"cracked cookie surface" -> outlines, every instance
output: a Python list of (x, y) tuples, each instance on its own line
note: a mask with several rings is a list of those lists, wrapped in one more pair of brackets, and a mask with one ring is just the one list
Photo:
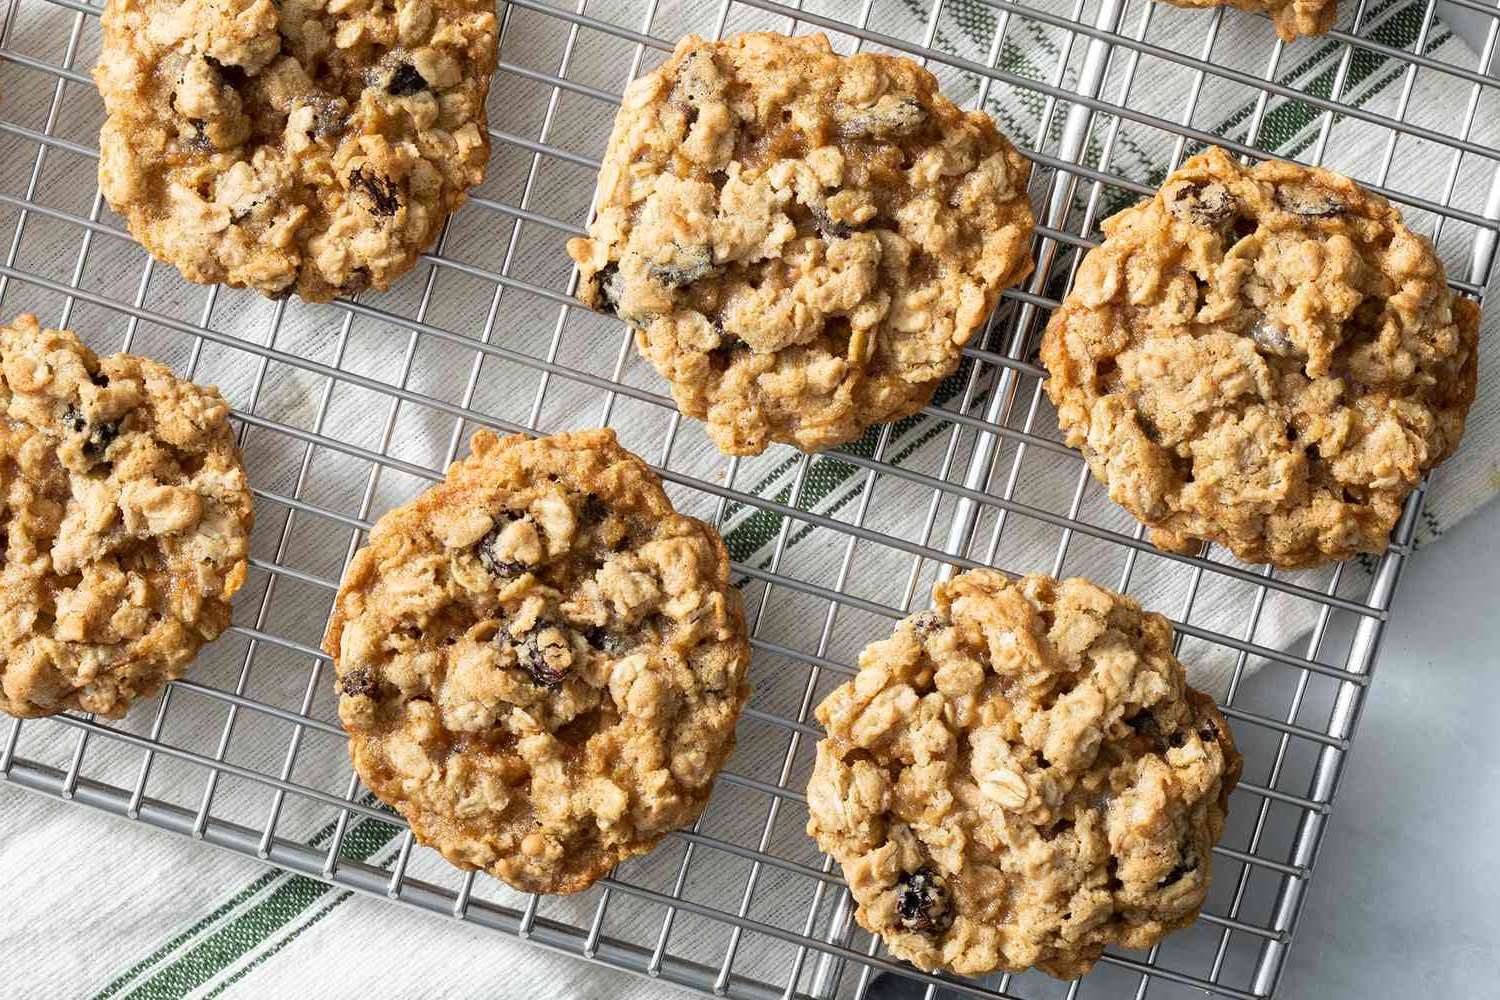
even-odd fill
[(1069, 445), (1080, 449), (1111, 498), (1149, 526), (1158, 547), (1191, 552), (1204, 540), (1223, 544), (1242, 560), (1292, 568), (1384, 550), (1405, 500), (1424, 475), (1457, 448), (1476, 386), (1478, 306), (1450, 292), (1442, 264), (1428, 240), (1410, 231), (1390, 203), (1333, 173), (1275, 160), (1247, 168), (1213, 148), (1169, 176), (1156, 196), (1104, 222), (1105, 241), (1085, 258), (1072, 291), (1049, 322), (1040, 353), (1049, 374), (1046, 386)]
[(619, 862), (649, 850), (670, 830), (692, 823), (707, 801), (715, 775), (733, 748), (736, 719), (746, 696), (749, 653), (740, 596), (729, 580), (727, 550), (710, 526), (675, 512), (652, 471), (602, 429), (535, 439), (476, 433), (470, 457), (452, 465), (445, 481), (381, 518), (344, 576), (324, 645), (335, 661), (340, 712), (356, 769), (367, 786), (406, 817), (417, 837), (462, 868), (482, 868), (526, 892), (581, 891)]
[(342, 0), (328, 5), (302, 0), (109, 0), (104, 12), (101, 60), (94, 72), (108, 114), (100, 136), (100, 190), (148, 250), (192, 281), (253, 288), (271, 297), (295, 293), (311, 302), (389, 286), (436, 237), (445, 218), (483, 178), (489, 147), (484, 105), (495, 61), (496, 27), (492, 5), (474, 0)]
[(1175, 6), (1194, 9), (1227, 6), (1253, 13), (1260, 13), (1269, 17), (1276, 33), (1285, 42), (1291, 42), (1300, 37), (1322, 35), (1332, 28), (1337, 19), (1337, 0), (1165, 0)]
[(630, 322), (640, 351), (669, 383), (683, 413), (706, 420), (709, 436), (727, 454), (756, 454), (776, 440), (814, 451), (853, 439), (869, 426), (911, 414), (928, 402), (939, 381), (957, 368), (963, 346), (988, 318), (1002, 291), (1029, 273), (1033, 219), (1026, 191), (1030, 167), (983, 112), (963, 112), (938, 92), (935, 78), (909, 60), (876, 54), (835, 55), (825, 38), (752, 33), (716, 43), (690, 36), (680, 41), (667, 63), (629, 86), (603, 159), (590, 238), (570, 241), (569, 253), (580, 266), (580, 300)]
[(1030, 576), (1014, 583), (995, 571), (975, 570), (934, 586), (934, 608), (909, 617), (861, 654), (857, 676), (831, 693), (816, 712), (828, 735), (818, 746), (809, 792), (809, 834), (842, 865), (862, 927), (882, 937), (895, 955), (928, 971), (943, 968), (968, 975), (1036, 968), (1065, 979), (1087, 973), (1108, 944), (1142, 949), (1195, 919), (1208, 889), (1212, 854), (1241, 765), (1227, 726), (1211, 699), (1187, 686), (1183, 667), (1171, 653), (1172, 630), (1164, 618), (1086, 580)]
[(24, 315), (0, 329), (0, 710), (25, 718), (78, 710), (119, 718), (134, 699), (153, 696), (167, 680), (181, 676), (201, 646), (219, 635), (230, 623), (230, 598), (245, 581), (253, 512), (250, 493), (228, 418), (229, 407), (217, 391), (180, 380), (161, 364), (123, 353), (100, 359), (70, 331), (42, 329), (34, 316)]

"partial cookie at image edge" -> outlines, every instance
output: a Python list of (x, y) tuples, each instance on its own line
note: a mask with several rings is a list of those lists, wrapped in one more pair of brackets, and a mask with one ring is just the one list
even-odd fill
[(99, 358), (70, 331), (42, 329), (34, 316), (22, 315), (0, 333), (0, 598), (0, 710), (27, 718), (76, 709), (118, 719), (134, 701), (155, 695), (167, 681), (181, 676), (204, 644), (218, 637), (230, 623), (230, 599), (246, 580), (254, 507), (225, 402), (216, 389), (189, 383), (154, 361), (127, 354)]

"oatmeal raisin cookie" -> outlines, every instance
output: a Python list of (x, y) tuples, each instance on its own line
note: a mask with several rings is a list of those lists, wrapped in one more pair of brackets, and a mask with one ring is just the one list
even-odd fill
[(99, 188), (151, 254), (178, 268), (189, 281), (253, 288), (271, 297), (295, 293), (312, 302), (388, 286), (434, 241), (444, 220), (483, 178), (489, 150), (484, 105), (497, 54), (494, 5), (476, 0), (350, 0), (326, 5), (305, 0), (109, 0), (104, 12), (101, 59), (94, 72), (108, 115), (100, 136)]
[(452, 465), (445, 481), (381, 518), (345, 575), (324, 644), (335, 661), (340, 712), (357, 772), (373, 792), (405, 815), (418, 839), (463, 868), (482, 868), (522, 890), (565, 893), (582, 890), (622, 860), (650, 850), (669, 830), (691, 823), (706, 803), (716, 774), (734, 746), (735, 723), (745, 698), (749, 650), (739, 595), (729, 580), (727, 550), (709, 525), (675, 513), (655, 474), (602, 429), (531, 440), (478, 432), (469, 457)]
[(808, 789), (810, 835), (841, 864), (863, 927), (881, 936), (895, 955), (929, 971), (942, 968), (969, 975), (1036, 968), (1066, 979), (1085, 974), (1109, 944), (1142, 949), (1195, 919), (1208, 891), (1211, 857), (1241, 765), (1226, 723), (1210, 699), (1187, 686), (1166, 619), (1086, 580), (1031, 576), (1014, 583), (995, 571), (977, 570), (934, 587), (934, 608), (911, 617), (862, 653), (857, 676), (831, 693), (816, 712), (826, 729)]
[(706, 420), (711, 438), (727, 454), (756, 454), (776, 440), (814, 451), (856, 438), (866, 427), (911, 414), (927, 404), (940, 380), (956, 370), (962, 348), (989, 317), (1002, 291), (1029, 273), (1033, 219), (1026, 192), (1029, 166), (983, 112), (963, 112), (939, 93), (933, 76), (909, 60), (880, 54), (835, 55), (825, 38), (752, 33), (717, 42), (685, 37), (665, 64), (629, 86), (604, 158), (590, 237), (568, 244), (582, 272), (578, 295), (586, 305), (618, 314), (635, 329), (638, 348), (668, 382), (683, 413)]
[(1457, 448), (1476, 386), (1478, 307), (1449, 290), (1442, 264), (1428, 240), (1410, 231), (1390, 203), (1337, 174), (1277, 160), (1246, 168), (1218, 149), (1209, 149), (1167, 178), (1156, 196), (1104, 222), (1105, 241), (1085, 258), (1072, 291), (1051, 319), (1040, 352), (1050, 375), (1046, 387), (1069, 445), (1080, 448), (1112, 499), (1150, 526), (1157, 546), (1193, 552), (1204, 539), (1222, 544), (1243, 560), (1293, 568), (1384, 549), (1406, 499), (1424, 475)]
[(123, 353), (100, 359), (70, 331), (41, 328), (34, 316), (24, 315), (0, 329), (0, 710), (23, 718), (79, 710), (119, 718), (133, 700), (154, 695), (166, 681), (181, 675), (202, 645), (218, 636), (230, 622), (230, 598), (245, 581), (253, 515), (251, 495), (228, 419), (229, 407), (216, 390), (187, 383), (156, 362)]

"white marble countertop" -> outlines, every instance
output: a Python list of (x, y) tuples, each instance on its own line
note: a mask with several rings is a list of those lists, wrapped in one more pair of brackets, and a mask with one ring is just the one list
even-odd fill
[(1450, 531), (1438, 544), (1413, 556), (1401, 580), (1384, 644), (1337, 797), (1278, 994), (1279, 1000), (1305, 1000), (1500, 996), (1500, 863), (1495, 838), (1500, 825), (1500, 528), (1500, 504), (1492, 504)]

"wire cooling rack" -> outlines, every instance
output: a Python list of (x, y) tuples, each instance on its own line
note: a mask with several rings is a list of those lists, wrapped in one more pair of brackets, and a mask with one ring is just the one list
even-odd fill
[[(235, 624), (186, 677), (118, 723), (76, 715), (0, 726), (0, 774), (9, 781), (326, 881), (694, 989), (751, 997), (1270, 995), (1277, 983), (1421, 504), (1415, 497), (1383, 558), (1290, 576), (1239, 564), (1216, 550), (1195, 559), (1159, 554), (1091, 482), (1080, 459), (1060, 444), (1031, 350), (1103, 217), (1152, 188), (1168, 168), (1211, 140), (1247, 158), (1273, 153), (1337, 165), (1401, 203), (1410, 221), (1437, 241), (1458, 291), (1481, 298), (1496, 237), (1494, 82), (1485, 73), (1496, 40), (1496, 11), (1476, 0), (1451, 0), (1459, 16), (1480, 25), (1477, 53), (1452, 36), (1430, 1), (1346, 0), (1340, 31), (1285, 47), (1251, 14), (1158, 7), (1138, 0), (941, 0), (785, 5), (771, 1), (501, 3), (501, 62), (491, 99), (491, 174), (419, 266), (391, 292), (318, 307), (184, 284), (171, 269), (153, 265), (102, 204), (94, 183), (100, 106), (87, 71), (98, 53), (98, 8), (81, 0), (7, 0), (0, 40), (0, 228), (10, 233), (0, 271), (0, 309), (76, 328), (96, 347), (150, 353), (200, 381), (219, 383), (233, 404), (258, 504), (251, 578), (236, 602)], [(715, 521), (728, 538), (754, 630), (754, 685), (736, 751), (703, 819), (581, 896), (539, 899), (446, 866), (360, 788), (349, 769), (319, 638), (339, 573), (375, 517), (438, 478), (476, 426), (542, 432), (605, 423), (659, 468), (680, 509)], [(678, 414), (618, 323), (576, 308), (562, 242), (586, 223), (596, 166), (621, 89), (688, 31), (715, 36), (749, 28), (828, 32), (837, 48), (897, 51), (923, 60), (960, 102), (990, 110), (1031, 158), (1039, 226), (1034, 277), (1013, 291), (926, 412), (822, 457), (777, 448), (755, 459), (724, 459)], [(852, 921), (840, 874), (802, 834), (817, 700), (848, 675), (860, 647), (926, 598), (937, 575), (974, 564), (1088, 575), (1137, 595), (1178, 623), (1180, 654), (1221, 700), (1247, 758), (1202, 920), (1145, 954), (1111, 950), (1090, 977), (1065, 985), (1035, 974), (960, 981), (922, 975), (890, 959)]]

